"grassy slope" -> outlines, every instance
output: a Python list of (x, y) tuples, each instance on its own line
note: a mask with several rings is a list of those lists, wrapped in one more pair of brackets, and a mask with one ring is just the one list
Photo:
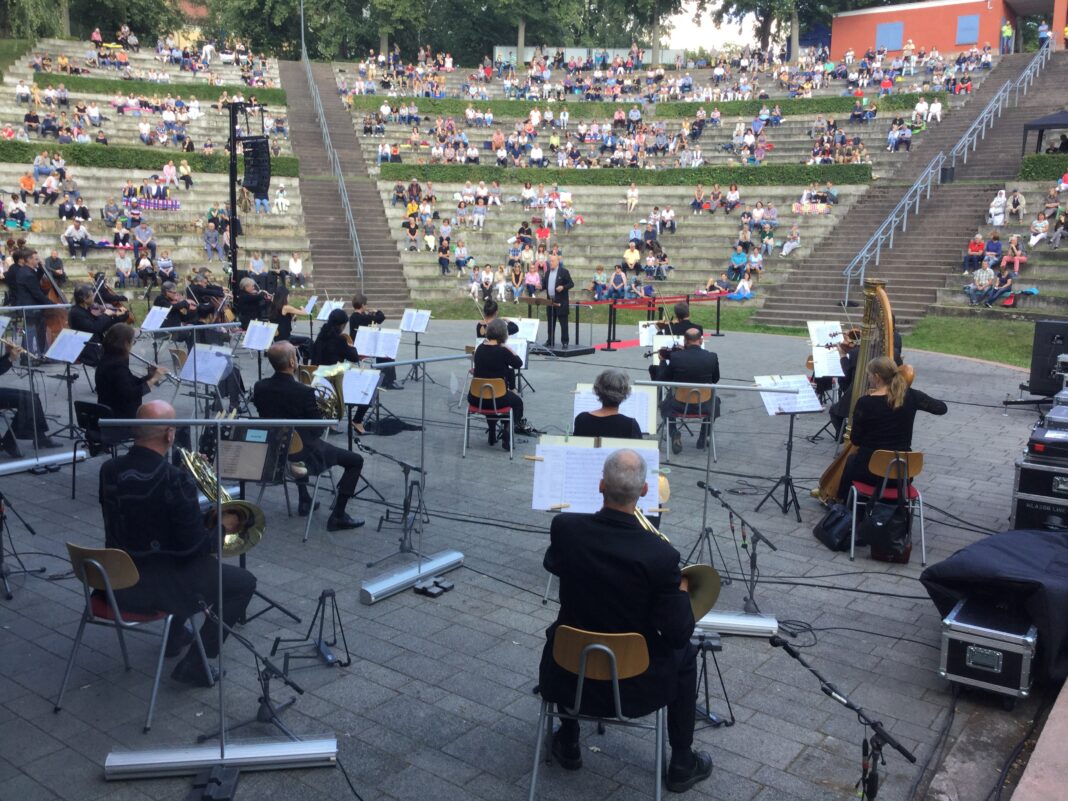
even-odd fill
[(33, 41), (24, 39), (0, 39), (0, 75), (12, 64), (30, 49)]

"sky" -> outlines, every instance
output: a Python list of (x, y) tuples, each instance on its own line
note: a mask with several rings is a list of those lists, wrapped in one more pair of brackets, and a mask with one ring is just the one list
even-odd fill
[(681, 13), (672, 18), (672, 31), (666, 42), (667, 47), (673, 49), (680, 48), (694, 50), (703, 47), (707, 49), (720, 47), (728, 43), (750, 43), (754, 41), (755, 17), (749, 16), (741, 24), (726, 24), (721, 28), (717, 28), (705, 14), (700, 25), (693, 25), (693, 13), (694, 3), (687, 3)]

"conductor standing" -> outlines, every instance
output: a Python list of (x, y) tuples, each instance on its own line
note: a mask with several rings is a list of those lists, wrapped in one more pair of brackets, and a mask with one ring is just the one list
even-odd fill
[(544, 345), (548, 347), (553, 347), (555, 339), (555, 328), (558, 320), (561, 330), (560, 343), (562, 348), (567, 349), (569, 345), (568, 320), (569, 312), (569, 290), (575, 286), (568, 270), (564, 267), (558, 254), (552, 254), (549, 258), (549, 263), (546, 275), (545, 286), (547, 296), (549, 300), (557, 305), (548, 307), (548, 338)]

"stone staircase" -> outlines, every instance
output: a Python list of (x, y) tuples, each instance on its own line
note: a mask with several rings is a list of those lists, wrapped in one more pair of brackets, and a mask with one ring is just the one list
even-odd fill
[[(319, 293), (347, 299), (361, 287), (338, 194), (338, 185), (331, 172), (303, 67), (300, 62), (284, 61), (278, 65), (282, 83), (287, 92), (292, 148), (301, 161), (300, 191), (304, 206), (307, 233), (315, 266), (314, 283)], [(390, 236), (383, 207), (352, 128), (351, 117), (336, 100), (336, 88), (330, 65), (313, 63), (312, 72), (321, 96), (332, 143), (339, 156), (346, 179), (345, 185), (356, 222), (364, 264), (363, 291), (367, 294), (371, 307), (380, 309), (389, 316), (398, 316), (409, 303), (410, 296), (396, 248)]]
[[(1032, 58), (1030, 54), (1005, 56), (969, 100), (924, 135), (891, 178), (876, 183), (842, 220), (840, 225), (812, 254), (796, 264), (781, 286), (771, 290), (763, 308), (752, 319), (764, 325), (801, 326), (811, 319), (841, 319), (845, 279), (841, 274), (937, 152), (951, 149), (1006, 80), (1015, 80)], [(990, 170), (992, 156), (980, 152), (969, 160), (968, 170), (986, 183), (949, 185), (936, 189), (922, 205), (919, 216), (910, 217), (908, 232), (895, 235), (895, 247), (882, 253), (879, 267), (869, 267), (867, 275), (884, 279), (895, 314), (904, 328), (924, 315), (945, 283), (946, 272), (959, 269), (962, 248), (998, 185)], [(1017, 170), (1019, 133), (1006, 158), (1004, 141), (997, 158), (1012, 162), (1012, 174)], [(1043, 74), (1030, 95), (1049, 95), (1051, 75)], [(984, 146), (1003, 135), (996, 126)]]

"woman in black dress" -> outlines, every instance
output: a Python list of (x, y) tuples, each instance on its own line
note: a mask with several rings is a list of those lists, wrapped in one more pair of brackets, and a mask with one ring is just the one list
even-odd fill
[(874, 485), (881, 484), (883, 477), (874, 475), (867, 469), (870, 459), (875, 450), (907, 451), (911, 449), (914, 420), (918, 410), (941, 416), (947, 413), (948, 408), (945, 402), (930, 397), (920, 391), (910, 388), (893, 359), (883, 356), (870, 360), (866, 368), (869, 393), (857, 400), (853, 415), (850, 439), (856, 450), (847, 460), (838, 490), (838, 498), (846, 498), (853, 481)]
[[(335, 309), (329, 315), (326, 322), (320, 329), (311, 350), (311, 362), (317, 366), (332, 365), (345, 361), (358, 363), (360, 357), (345, 331), (348, 321), (348, 316), (342, 309)], [(365, 405), (358, 405), (355, 409), (352, 419), (354, 428), (360, 435), (367, 433), (362, 423), (369, 407)]]
[[(506, 346), (508, 331), (505, 320), (495, 319), (487, 327), (485, 341), (475, 350), (473, 364), (473, 379), (503, 379), (507, 388), (505, 395), (495, 400), (497, 407), (512, 407), (516, 432), (528, 433), (532, 430), (524, 415), (524, 401), (515, 391), (516, 371), (522, 368), (522, 359)], [(469, 404), (485, 410), (491, 410), (495, 407), (492, 399), (483, 400), (469, 393)], [(496, 421), (489, 420), (488, 440), (490, 445), (496, 444), (498, 435)], [(505, 450), (509, 449), (510, 433), (505, 425), (500, 439)]]
[(277, 325), (275, 341), (288, 341), (296, 347), (302, 361), (307, 363), (310, 353), (310, 337), (298, 335), (292, 333), (293, 322), (296, 315), (305, 315), (304, 310), (288, 305), (288, 289), (280, 282), (274, 293), (267, 315), (268, 321)]
[(109, 407), (114, 418), (123, 419), (134, 419), (145, 395), (165, 378), (167, 372), (158, 366), (149, 368), (146, 376), (136, 377), (129, 368), (130, 354), (135, 336), (134, 328), (124, 322), (110, 327), (103, 335), (102, 356), (95, 370), (98, 402)]
[(630, 381), (627, 375), (619, 370), (607, 369), (597, 376), (593, 385), (593, 391), (601, 403), (601, 408), (590, 412), (582, 412), (575, 418), (573, 436), (604, 437), (631, 439), (641, 439), (643, 435), (636, 419), (620, 413), (619, 407), (631, 393)]

